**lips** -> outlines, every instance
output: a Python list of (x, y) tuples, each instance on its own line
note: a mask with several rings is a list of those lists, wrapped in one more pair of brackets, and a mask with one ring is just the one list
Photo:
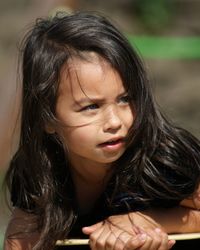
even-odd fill
[(107, 141), (98, 145), (103, 146), (108, 146), (111, 145), (109, 146), (120, 144), (118, 143), (123, 143), (124, 142), (124, 138), (122, 137), (119, 138), (118, 136), (118, 138), (114, 138)]
[(115, 145), (123, 141), (121, 140), (123, 139), (119, 139), (117, 140), (113, 140), (105, 142), (99, 145), (105, 146), (108, 145)]

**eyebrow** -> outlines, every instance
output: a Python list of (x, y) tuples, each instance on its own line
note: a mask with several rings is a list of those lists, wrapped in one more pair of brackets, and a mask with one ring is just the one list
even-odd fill
[[(103, 103), (105, 102), (105, 98), (97, 97), (84, 97), (77, 100), (75, 100), (75, 105), (80, 105), (84, 103), (94, 102)], [(122, 92), (124, 93), (119, 94), (116, 98), (119, 98), (125, 95), (127, 95), (127, 91)]]

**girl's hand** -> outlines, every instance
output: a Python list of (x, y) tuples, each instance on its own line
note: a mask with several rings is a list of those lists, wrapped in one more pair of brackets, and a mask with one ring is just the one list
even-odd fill
[[(90, 246), (92, 250), (133, 250), (137, 249), (144, 250), (165, 250), (169, 249), (174, 245), (175, 241), (169, 241), (167, 235), (160, 227), (160, 226), (147, 216), (140, 213), (131, 213), (129, 214), (112, 216), (103, 222), (98, 223), (89, 227), (83, 227), (83, 233), (89, 235), (90, 241)], [(142, 225), (139, 227), (136, 225)]]
[(106, 220), (105, 222), (101, 222), (93, 225), (89, 227), (85, 227), (83, 228), (83, 232), (88, 235), (89, 235), (90, 241), (90, 246), (92, 250), (111, 250), (118, 249), (116, 250), (125, 249), (129, 250), (128, 249), (132, 250), (137, 249), (143, 245), (146, 240), (147, 236), (146, 234), (138, 234), (138, 235), (134, 233), (131, 234), (126, 231), (121, 229), (117, 226), (115, 226)]

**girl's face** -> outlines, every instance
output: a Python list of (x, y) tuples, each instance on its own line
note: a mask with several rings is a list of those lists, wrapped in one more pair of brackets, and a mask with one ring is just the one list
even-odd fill
[(65, 147), (68, 157), (73, 165), (77, 165), (86, 162), (104, 165), (115, 161), (124, 153), (126, 146), (125, 142), (129, 129), (133, 123), (135, 116), (133, 111), (130, 106), (130, 101), (118, 72), (111, 67), (108, 62), (93, 53), (89, 53), (91, 60), (86, 61), (76, 58), (72, 59), (61, 71), (61, 79), (58, 94), (58, 98), (56, 108), (56, 114), (61, 123), (60, 127), (56, 129), (57, 134), (59, 135)]

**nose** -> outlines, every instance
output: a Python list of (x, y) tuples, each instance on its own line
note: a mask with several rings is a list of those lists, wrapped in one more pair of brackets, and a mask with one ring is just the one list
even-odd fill
[(108, 110), (107, 111), (107, 115), (106, 113), (104, 117), (105, 121), (104, 119), (103, 131), (106, 132), (115, 132), (119, 130), (122, 126), (122, 122), (120, 118), (116, 108), (113, 107)]

